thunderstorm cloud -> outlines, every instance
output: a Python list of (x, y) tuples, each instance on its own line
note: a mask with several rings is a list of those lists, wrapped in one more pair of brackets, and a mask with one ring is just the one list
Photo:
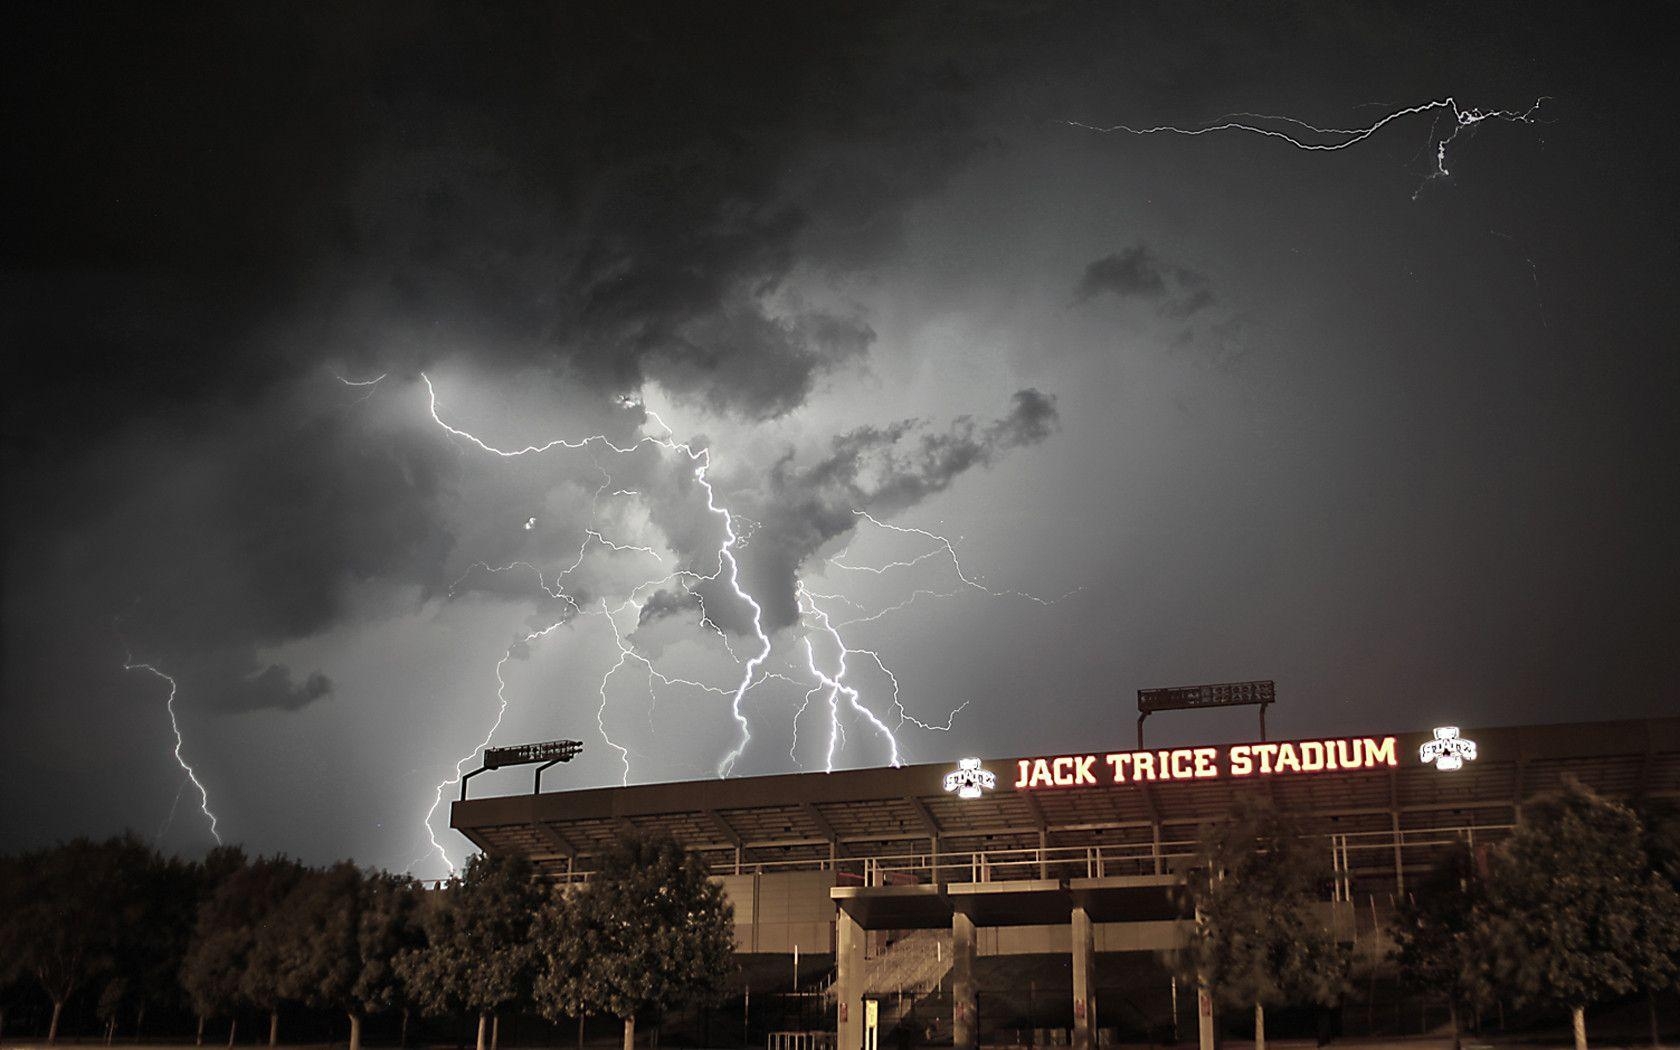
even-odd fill
[[(1671, 98), (1661, 40), (1638, 9), (1539, 4), (1515, 27), (1505, 9), (1462, 5), (1328, 6), (1301, 20), (1262, 5), (971, 3), (373, 3), (364, 5), (8, 6), (0, 42), (11, 194), (0, 220), (0, 480), (6, 500), (0, 606), (0, 849), (131, 827), (187, 851), (210, 841), (181, 788), (175, 728), (225, 823), (255, 851), (403, 866), (428, 847), (421, 819), (443, 780), (507, 708), (495, 740), (588, 737), (569, 784), (617, 784), (622, 740), (636, 781), (711, 776), (737, 737), (730, 692), (757, 648), (749, 590), (776, 648), (741, 707), (755, 734), (735, 773), (781, 772), (821, 759), (815, 701), (794, 749), (789, 720), (835, 646), (798, 602), (822, 600), (858, 651), (847, 679), (878, 712), (890, 697), (948, 733), (905, 733), (907, 760), (1064, 751), (1136, 686), (1275, 677), (1280, 734), (1385, 731), (1395, 709), (1455, 725), (1568, 720), (1589, 696), (1674, 706), (1675, 568), (1677, 271), (1675, 141), (1624, 100)], [(1332, 127), (1449, 93), (1468, 107), (1545, 106), (1545, 123), (1489, 122), (1453, 143), (1451, 176), (1427, 180), (1445, 124), (1402, 117), (1348, 150), (1305, 152), (1268, 136), (1099, 134), (1090, 127), (1193, 126), (1242, 108)], [(868, 728), (837, 747), (844, 764), (886, 760)], [(1211, 717), (1168, 735), (1249, 731)]]
[[(1008, 414), (983, 423), (961, 416), (943, 430), (930, 430), (924, 421), (908, 420), (889, 425), (859, 427), (832, 439), (825, 455), (805, 464), (790, 452), (774, 465), (761, 501), (762, 526), (743, 555), (743, 570), (771, 628), (785, 627), (798, 619), (797, 578), (802, 566), (825, 545), (857, 528), (859, 510), (889, 516), (913, 507), (949, 487), (967, 471), (992, 465), (1008, 451), (1042, 442), (1058, 424), (1055, 397), (1031, 388), (1014, 393)], [(701, 589), (713, 618), (724, 627), (745, 633), (739, 602), (731, 602), (725, 589), (714, 585)]]
[(1093, 261), (1086, 268), (1074, 290), (1074, 302), (1083, 303), (1106, 293), (1122, 299), (1139, 299), (1156, 302), (1159, 313), (1170, 318), (1184, 321), (1215, 302), (1206, 274), (1189, 267), (1169, 264), (1160, 259), (1147, 245), (1138, 244)]

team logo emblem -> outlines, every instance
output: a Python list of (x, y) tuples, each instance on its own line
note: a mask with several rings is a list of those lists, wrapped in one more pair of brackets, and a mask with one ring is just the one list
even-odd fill
[(1477, 759), (1477, 746), (1474, 741), (1459, 737), (1459, 729), (1455, 727), (1440, 727), (1433, 730), (1434, 739), (1422, 745), (1419, 752), (1421, 761), (1426, 764), (1433, 762), (1438, 770), (1451, 771), (1461, 769), (1464, 763)]
[(976, 799), (982, 797), (983, 792), (994, 789), (996, 785), (996, 777), (993, 772), (983, 769), (979, 758), (964, 758), (959, 761), (959, 769), (946, 774), (944, 778), (944, 791), (949, 792), (956, 792), (960, 799)]

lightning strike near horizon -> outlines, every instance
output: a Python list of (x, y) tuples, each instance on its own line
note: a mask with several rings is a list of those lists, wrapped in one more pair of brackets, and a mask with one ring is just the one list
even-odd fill
[(1540, 96), (1526, 110), (1461, 107), (1452, 95), (1389, 112), (1369, 125), (1351, 128), (1320, 127), (1292, 117), (1244, 112), (1227, 114), (1206, 125), (1189, 127), (1166, 125), (1139, 127), (1123, 124), (1101, 126), (1075, 121), (1064, 121), (1069, 126), (1106, 134), (1121, 132), (1136, 136), (1164, 134), (1191, 137), (1226, 131), (1242, 132), (1278, 139), (1300, 150), (1327, 152), (1343, 150), (1365, 141), (1394, 121), (1419, 114), (1450, 115), (1453, 127), (1447, 135), (1435, 137), (1432, 126), (1433, 167), (1413, 194), (1415, 200), (1429, 181), (1448, 176), (1447, 151), (1460, 133), (1490, 120), (1527, 124), (1535, 124), (1535, 115), (1549, 96)]
[(824, 771), (832, 772), (837, 741), (844, 737), (839, 715), (839, 697), (844, 696), (852, 709), (864, 718), (884, 736), (890, 747), (889, 764), (895, 768), (903, 764), (896, 735), (875, 713), (862, 703), (859, 691), (843, 683), (847, 670), (846, 656), (855, 651), (848, 648), (840, 635), (820, 608), (816, 606), (801, 584), (798, 593), (802, 611), (807, 610), (819, 619), (821, 631), (830, 637), (838, 649), (834, 675), (829, 675), (818, 667), (814, 648), (808, 634), (803, 640), (809, 671), (827, 688), (830, 711), (830, 735)]
[[(519, 641), (509, 645), (495, 666), (498, 706), (496, 716), (482, 743), (456, 762), (454, 776), (438, 784), (433, 802), (423, 821), (433, 849), (443, 860), (453, 874), (457, 867), (437, 838), (431, 822), (442, 802), (444, 788), (461, 782), (464, 765), (488, 746), (503, 721), (509, 706), (503, 669), (518, 645), (526, 645), (553, 632), (568, 621), (562, 620), (527, 634)], [(423, 859), (423, 855), (410, 865), (411, 869)]]
[(125, 658), (124, 671), (143, 670), (168, 683), (169, 693), (166, 702), (166, 708), (175, 738), (174, 756), (177, 762), (198, 791), (201, 799), (201, 811), (208, 820), (210, 833), (218, 845), (222, 844), (217, 818), (210, 808), (207, 790), (183, 755), (184, 741), (174, 705), (178, 689), (177, 681), (151, 664), (134, 662), (129, 654)]
[[(520, 570), (532, 573), (542, 593), (571, 607), (566, 617), (522, 639), (526, 644), (581, 616), (602, 616), (607, 620), (618, 654), (599, 680), (595, 716), (598, 734), (619, 759), (621, 785), (630, 781), (632, 746), (615, 738), (608, 724), (612, 679), (630, 663), (641, 664), (656, 704), (658, 687), (682, 687), (727, 700), (737, 738), (715, 766), (717, 776), (728, 777), (755, 737), (743, 705), (749, 692), (772, 678), (792, 684), (793, 679), (766, 666), (775, 646), (764, 626), (762, 605), (742, 584), (737, 554), (760, 524), (722, 505), (710, 478), (711, 450), (675, 440), (671, 428), (637, 398), (620, 398), (618, 404), (643, 410), (652, 430), (628, 445), (619, 445), (602, 434), (501, 448), (443, 419), (436, 385), (422, 372), (431, 419), (443, 432), (500, 459), (595, 447), (625, 455), (649, 445), (688, 457), (707, 509), (723, 525), (714, 567), (707, 573), (680, 567), (629, 588), (625, 600), (615, 607), (602, 598), (599, 609), (584, 609), (566, 589), (565, 578), (581, 567), (593, 546), (614, 553), (641, 554), (664, 564), (667, 557), (654, 547), (610, 539), (593, 525), (585, 528), (570, 564), (551, 572), (524, 558), (497, 566), (475, 561), (448, 590), (452, 596), (474, 572), (497, 574)], [(967, 701), (952, 710), (942, 724), (917, 718), (904, 705), (898, 680), (877, 651), (850, 647), (818, 600), (840, 602), (862, 614), (866, 608), (847, 595), (815, 593), (796, 580), (800, 619), (810, 631), (827, 636), (835, 648), (832, 665), (826, 667), (809, 632), (803, 638), (805, 672), (813, 682), (794, 715), (789, 755), (798, 764), (798, 723), (818, 695), (826, 696), (830, 725), (823, 766), (831, 771), (846, 742), (846, 715), (868, 723), (886, 741), (890, 765), (902, 765), (905, 756), (896, 732), (907, 726), (948, 733)], [(616, 618), (627, 609), (639, 608), (646, 592), (677, 580), (700, 605), (700, 624), (716, 635), (738, 670), (732, 686), (716, 685), (663, 673), (629, 641)], [(950, 539), (924, 529), (886, 523), (859, 509), (854, 516), (882, 530), (932, 543), (925, 553), (879, 566), (854, 565), (844, 561), (844, 552), (829, 561), (836, 569), (879, 576), (937, 559), (948, 559), (958, 582), (948, 594), (919, 588), (905, 601), (846, 623), (874, 621), (923, 597), (949, 597), (968, 588), (995, 597), (1018, 597), (1042, 606), (1052, 603), (1022, 591), (992, 589), (965, 570)], [(757, 645), (751, 653), (738, 654), (724, 629), (714, 621), (696, 584), (722, 582), (750, 614), (750, 635)], [(493, 739), (509, 707), (503, 669), (514, 650), (511, 645), (496, 666), (498, 710), (482, 745), (456, 763), (454, 777), (438, 784), (425, 823), (435, 853), (455, 868), (430, 826), (447, 787), (460, 781), (464, 765)], [(890, 684), (890, 701), (881, 713), (866, 704), (860, 691), (847, 677), (849, 656), (870, 660)], [(635, 497), (637, 490), (613, 487), (612, 477), (597, 463), (603, 479), (590, 501), (592, 513), (603, 493)], [(526, 518), (527, 531), (536, 519)]]
[[(647, 410), (647, 416), (665, 432), (662, 437), (644, 436), (629, 447), (619, 446), (601, 434), (578, 439), (557, 439), (516, 449), (501, 449), (445, 421), (439, 413), (436, 388), (427, 374), (420, 373), (428, 394), (428, 410), (433, 421), (444, 431), (488, 453), (504, 458), (539, 454), (558, 449), (579, 450), (596, 444), (623, 455), (650, 444), (684, 455), (694, 464), (693, 475), (705, 494), (708, 511), (720, 518), (724, 531), (718, 551), (718, 569), (710, 575), (680, 572), (666, 578), (685, 576), (690, 583), (721, 578), (751, 611), (753, 633), (759, 643), (759, 651), (744, 663), (739, 680), (730, 695), (730, 710), (739, 732), (739, 740), (717, 765), (718, 776), (727, 776), (751, 741), (751, 727), (742, 709), (743, 698), (755, 683), (755, 676), (772, 651), (772, 643), (762, 626), (762, 607), (741, 585), (734, 550), (739, 541), (731, 511), (719, 504), (708, 474), (711, 463), (710, 450), (675, 441), (671, 430), (657, 414)], [(609, 737), (605, 730), (606, 681), (625, 661), (622, 644), (619, 659), (601, 682), (602, 705), (597, 719), (603, 740), (620, 753), (625, 765), (625, 781), (629, 776), (628, 751)], [(660, 557), (652, 548), (613, 543), (592, 529), (587, 531), (574, 564), (559, 575), (571, 572), (580, 566), (590, 538), (614, 550), (634, 550)], [(536, 569), (542, 589), (556, 597), (558, 578), (552, 588)], [(618, 402), (628, 407), (641, 407), (641, 400), (624, 397)]]

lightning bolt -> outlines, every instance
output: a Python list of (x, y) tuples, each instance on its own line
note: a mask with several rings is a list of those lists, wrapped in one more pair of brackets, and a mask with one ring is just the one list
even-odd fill
[(1066, 120), (1066, 125), (1105, 134), (1120, 132), (1136, 136), (1173, 135), (1192, 137), (1227, 131), (1247, 133), (1281, 140), (1300, 150), (1329, 152), (1347, 149), (1368, 139), (1393, 122), (1424, 113), (1451, 117), (1453, 127), (1447, 135), (1436, 138), (1432, 129), (1434, 165), (1412, 196), (1415, 200), (1427, 182), (1448, 176), (1447, 151), (1460, 133), (1490, 120), (1533, 125), (1537, 113), (1549, 97), (1540, 95), (1526, 110), (1461, 107), (1451, 95), (1443, 98), (1391, 111), (1369, 125), (1351, 128), (1325, 128), (1289, 117), (1243, 112), (1229, 114), (1209, 124), (1197, 127), (1163, 125), (1136, 127), (1124, 124), (1101, 126)]
[[(717, 766), (718, 775), (726, 777), (752, 740), (751, 727), (742, 707), (745, 696), (757, 682), (761, 667), (772, 651), (772, 643), (762, 624), (762, 606), (742, 587), (734, 551), (740, 541), (731, 511), (717, 502), (716, 493), (708, 475), (711, 464), (710, 450), (674, 440), (673, 432), (655, 412), (646, 413), (664, 432), (663, 436), (645, 436), (630, 446), (620, 446), (601, 434), (575, 439), (561, 438), (513, 449), (500, 448), (446, 421), (440, 414), (436, 388), (427, 374), (420, 374), (427, 391), (429, 415), (440, 429), (488, 454), (508, 458), (600, 446), (623, 455), (649, 444), (686, 456), (693, 465), (693, 475), (704, 492), (708, 511), (723, 523), (723, 540), (718, 549), (718, 569), (709, 575), (678, 571), (664, 579), (684, 578), (689, 584), (722, 579), (751, 612), (752, 631), (760, 647), (742, 666), (740, 678), (729, 694), (731, 715), (739, 730), (738, 740)], [(620, 755), (624, 768), (623, 780), (629, 782), (629, 750), (610, 738), (605, 725), (608, 679), (635, 653), (619, 639), (620, 657), (603, 677), (600, 689), (601, 705), (597, 713), (598, 728), (604, 741)], [(652, 548), (614, 542), (592, 529), (587, 531), (576, 559), (560, 576), (579, 568), (591, 539), (615, 551), (639, 551), (660, 558)], [(521, 566), (537, 573), (540, 587), (551, 596), (564, 597), (557, 581), (551, 586), (540, 569), (522, 561), (498, 568), (478, 564), (492, 573)], [(431, 820), (441, 802), (443, 789), (459, 779), (468, 756), (457, 764), (455, 780), (440, 783), (425, 823), (430, 834)], [(505, 696), (498, 690), (502, 703), (487, 742), (499, 726), (506, 709)], [(611, 611), (603, 606), (602, 612), (613, 625), (615, 639), (619, 633)], [(641, 402), (626, 398), (620, 402), (627, 406), (639, 406)], [(613, 494), (632, 494), (628, 489)], [(438, 847), (447, 864), (447, 854)]]
[[(630, 780), (632, 747), (612, 737), (608, 722), (613, 677), (634, 663), (645, 671), (653, 703), (658, 703), (658, 687), (683, 687), (726, 700), (737, 735), (715, 768), (719, 777), (729, 776), (755, 738), (744, 706), (748, 693), (772, 678), (795, 685), (794, 679), (767, 666), (775, 645), (763, 625), (763, 607), (742, 583), (737, 555), (759, 524), (723, 505), (710, 477), (712, 451), (675, 440), (672, 428), (635, 398), (620, 398), (620, 405), (642, 408), (656, 433), (647, 433), (629, 445), (619, 445), (603, 434), (560, 438), (504, 449), (446, 420), (440, 407), (436, 385), (422, 373), (431, 420), (447, 434), (490, 456), (513, 458), (596, 448), (626, 455), (649, 445), (687, 458), (709, 513), (723, 526), (714, 568), (708, 573), (679, 568), (631, 587), (623, 603), (584, 609), (565, 589), (565, 578), (582, 566), (591, 548), (644, 554), (663, 564), (664, 556), (655, 548), (611, 539), (593, 526), (585, 529), (572, 563), (552, 573), (526, 560), (498, 566), (474, 562), (449, 590), (452, 595), (475, 571), (493, 574), (521, 571), (532, 574), (542, 594), (569, 604), (572, 616), (524, 637), (526, 645), (582, 614), (606, 618), (618, 653), (599, 681), (595, 714), (599, 736), (619, 758), (622, 785)], [(897, 735), (907, 724), (929, 731), (949, 731), (967, 701), (950, 712), (943, 724), (918, 719), (904, 705), (898, 680), (877, 651), (850, 646), (819, 600), (840, 602), (861, 613), (868, 611), (846, 595), (815, 593), (796, 580), (805, 680), (813, 682), (793, 716), (791, 756), (797, 765), (799, 722), (820, 695), (826, 702), (829, 726), (823, 766), (831, 771), (846, 742), (846, 721), (851, 717), (871, 727), (886, 742), (890, 764), (902, 765), (905, 756)], [(639, 608), (647, 591), (678, 580), (700, 602), (701, 624), (717, 635), (739, 672), (730, 685), (716, 685), (666, 674), (633, 646), (620, 626), (619, 616)], [(932, 544), (930, 549), (909, 559), (878, 566), (854, 565), (844, 560), (844, 552), (828, 562), (840, 570), (881, 576), (935, 559), (948, 560), (957, 581), (951, 593), (925, 592), (943, 598), (968, 588), (997, 597), (1014, 596), (1043, 606), (1051, 603), (1023, 591), (994, 591), (965, 569), (950, 539), (924, 529), (884, 522), (859, 509), (855, 516), (879, 529)], [(706, 582), (722, 583), (750, 614), (752, 653), (738, 654), (726, 634), (711, 617), (696, 586)], [(480, 745), (457, 762), (453, 777), (438, 784), (425, 823), (434, 851), (453, 871), (454, 865), (431, 826), (447, 788), (459, 783), (467, 763), (495, 737), (509, 706), (503, 669), (515, 649), (511, 645), (497, 665), (497, 715)], [(890, 699), (881, 710), (871, 707), (848, 676), (852, 659), (867, 660), (891, 683)], [(860, 619), (875, 620), (916, 600), (921, 591), (906, 601)], [(597, 462), (603, 478), (591, 506), (614, 484)], [(612, 488), (610, 496), (639, 496), (634, 489)]]
[(209, 822), (209, 831), (219, 846), (223, 844), (218, 828), (219, 820), (211, 810), (206, 788), (184, 756), (184, 739), (181, 732), (175, 707), (178, 685), (176, 680), (150, 663), (135, 662), (130, 654), (125, 657), (123, 669), (127, 671), (143, 670), (168, 684), (169, 692), (165, 705), (175, 739), (174, 757), (200, 795), (200, 809)]
[(843, 683), (848, 670), (846, 657), (856, 652), (848, 647), (825, 613), (818, 608), (800, 583), (797, 593), (802, 611), (817, 617), (821, 632), (829, 636), (837, 650), (834, 673), (830, 675), (819, 668), (810, 635), (803, 639), (808, 669), (823, 687), (827, 687), (830, 712), (830, 734), (824, 771), (832, 772), (837, 742), (843, 738), (839, 709), (839, 699), (843, 696), (850, 707), (878, 730), (889, 744), (889, 765), (897, 767), (903, 764), (896, 735), (874, 712), (862, 703), (859, 691)]
[[(444, 862), (452, 873), (456, 870), (456, 866), (439, 840), (432, 825), (433, 818), (441, 805), (445, 788), (458, 785), (464, 773), (464, 766), (487, 747), (502, 723), (509, 706), (504, 675), (504, 667), (517, 648), (547, 636), (567, 622), (562, 620), (527, 634), (519, 641), (509, 645), (495, 666), (498, 708), (494, 719), (482, 742), (456, 762), (453, 777), (438, 783), (431, 807), (427, 811), (423, 822), (432, 848)], [(425, 859), (423, 855), (410, 865), (411, 869)]]

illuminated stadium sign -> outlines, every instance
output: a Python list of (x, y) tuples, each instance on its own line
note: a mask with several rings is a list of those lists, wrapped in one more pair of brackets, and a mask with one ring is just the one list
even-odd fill
[(1384, 736), (1127, 751), (1065, 755), (1017, 760), (1016, 790), (1029, 790), (1130, 783), (1303, 774), (1360, 770), (1398, 766), (1398, 742), (1395, 736)]
[(955, 792), (961, 799), (973, 799), (980, 798), (984, 792), (994, 789), (996, 785), (996, 776), (993, 772), (983, 769), (979, 758), (964, 758), (959, 761), (959, 769), (946, 774), (944, 778), (944, 788), (946, 792)]
[(1460, 769), (1466, 761), (1474, 761), (1477, 757), (1477, 746), (1474, 741), (1459, 737), (1459, 729), (1455, 726), (1437, 728), (1433, 730), (1433, 739), (1420, 746), (1419, 753), (1420, 760), (1426, 764), (1433, 762), (1439, 771), (1451, 771)]

